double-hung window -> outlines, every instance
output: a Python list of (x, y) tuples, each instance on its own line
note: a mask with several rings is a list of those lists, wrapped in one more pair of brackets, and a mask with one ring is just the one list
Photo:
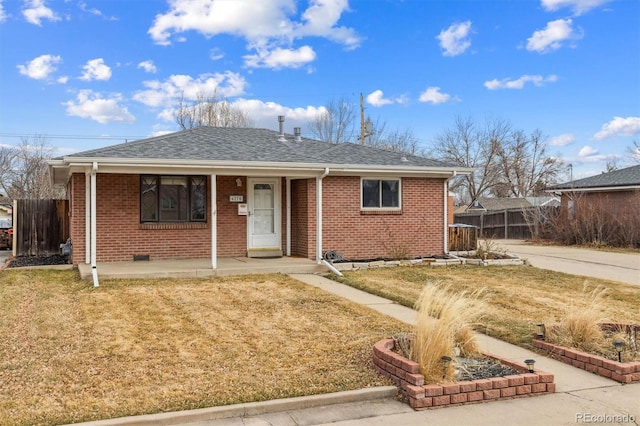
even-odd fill
[(142, 223), (149, 222), (206, 222), (206, 176), (188, 176), (142, 175), (140, 182), (141, 199), (140, 208), (140, 219)]
[(400, 179), (363, 179), (361, 181), (361, 207), (364, 209), (400, 209), (401, 190)]

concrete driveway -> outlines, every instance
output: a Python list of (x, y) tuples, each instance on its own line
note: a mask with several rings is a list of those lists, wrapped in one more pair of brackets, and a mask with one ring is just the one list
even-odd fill
[(0, 249), (0, 266), (2, 266), (8, 258), (12, 255), (12, 251), (10, 250), (4, 250)]
[(520, 240), (495, 240), (496, 245), (507, 250), (507, 254), (514, 254), (529, 261), (531, 265), (540, 268), (588, 277), (593, 277), (612, 280), (640, 286), (640, 254), (616, 253), (582, 248), (536, 245)]

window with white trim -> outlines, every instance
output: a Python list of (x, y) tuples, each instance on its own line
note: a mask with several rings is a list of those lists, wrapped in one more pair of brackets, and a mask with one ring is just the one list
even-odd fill
[(141, 223), (156, 222), (206, 222), (206, 176), (174, 176), (142, 175), (140, 182), (140, 219)]
[(367, 179), (363, 178), (361, 181), (361, 207), (364, 209), (400, 209), (400, 179)]

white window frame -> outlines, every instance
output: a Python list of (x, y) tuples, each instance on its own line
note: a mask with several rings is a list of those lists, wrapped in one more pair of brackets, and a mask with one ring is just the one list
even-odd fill
[[(398, 177), (377, 177), (374, 176), (370, 177), (361, 177), (360, 182), (359, 192), (360, 200), (360, 209), (364, 211), (400, 211), (402, 208), (402, 178)], [(363, 180), (392, 181), (398, 181), (398, 207), (365, 207), (363, 204)], [(378, 196), (382, 197), (381, 192)], [(380, 186), (380, 190), (382, 190), (382, 186)]]

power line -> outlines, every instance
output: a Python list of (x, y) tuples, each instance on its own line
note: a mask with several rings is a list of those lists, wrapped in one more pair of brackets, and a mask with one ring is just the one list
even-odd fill
[(118, 136), (103, 136), (81, 135), (66, 135), (46, 134), (34, 133), (36, 134), (16, 133), (0, 133), (0, 137), (30, 138), (34, 138), (41, 137), (49, 139), (60, 139), (83, 140), (121, 140), (125, 141), (141, 139), (148, 137), (149, 136), (134, 136), (130, 135)]

